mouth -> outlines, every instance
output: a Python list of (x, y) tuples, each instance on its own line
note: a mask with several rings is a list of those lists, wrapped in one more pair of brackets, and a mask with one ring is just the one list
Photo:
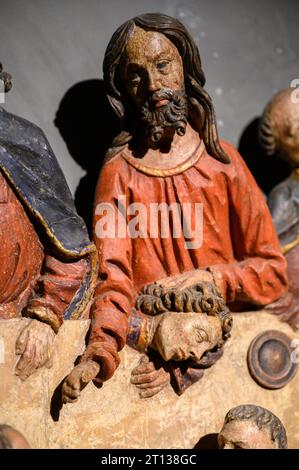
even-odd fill
[(169, 100), (167, 99), (162, 99), (154, 103), (154, 106), (156, 109), (163, 106), (167, 105), (169, 102)]
[(172, 101), (174, 94), (173, 90), (167, 89), (161, 89), (155, 92), (154, 92), (149, 101), (150, 101), (150, 105), (155, 109), (159, 108), (168, 104)]

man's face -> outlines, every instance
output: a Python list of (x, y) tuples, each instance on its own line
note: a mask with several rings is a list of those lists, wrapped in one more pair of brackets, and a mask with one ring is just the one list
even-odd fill
[(229, 422), (224, 425), (218, 436), (218, 444), (220, 448), (225, 449), (266, 449), (277, 448), (276, 443), (271, 438), (269, 429), (265, 427), (260, 430), (254, 421), (255, 420), (250, 419), (246, 420), (234, 420)]
[(297, 106), (296, 113), (297, 115), (291, 116), (291, 118), (286, 121), (285, 126), (283, 130), (283, 134), (281, 137), (280, 144), (283, 155), (294, 167), (299, 168), (299, 103), (295, 106)]
[[(122, 66), (121, 74), (125, 89), (132, 101), (138, 106), (142, 104), (155, 92), (163, 88), (180, 91), (184, 91), (184, 73), (182, 59), (177, 49), (174, 45), (167, 37), (160, 33), (151, 31), (146, 31), (136, 26), (133, 33), (127, 44), (124, 54), (124, 58)], [(164, 100), (155, 104), (156, 108), (166, 104)]]
[(131, 103), (135, 108), (151, 144), (156, 144), (163, 141), (168, 142), (172, 140), (174, 132), (181, 136), (185, 134), (188, 112), (188, 104), (184, 89), (184, 72), (182, 59), (177, 49), (167, 37), (160, 33), (144, 30), (136, 26), (125, 49), (121, 64), (120, 74), (123, 84), (124, 92)]
[(289, 89), (279, 97), (271, 112), (271, 119), (273, 123), (274, 132), (274, 136), (277, 143), (278, 150), (283, 158), (291, 163), (291, 165), (298, 168), (299, 166), (299, 103), (292, 100), (293, 89)]
[(173, 360), (176, 361), (184, 361), (190, 359), (193, 361), (198, 362), (206, 351), (213, 349), (220, 341), (222, 337), (222, 328), (220, 319), (215, 316), (210, 316), (206, 314), (192, 313), (187, 313), (167, 312), (163, 317), (158, 326), (153, 340), (152, 347), (158, 351), (165, 361)]

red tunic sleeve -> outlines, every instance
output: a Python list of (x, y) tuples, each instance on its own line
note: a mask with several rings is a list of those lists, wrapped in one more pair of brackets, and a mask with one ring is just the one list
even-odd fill
[(228, 303), (237, 301), (260, 305), (266, 305), (281, 297), (287, 291), (288, 285), (286, 270), (286, 262), (281, 252), (278, 239), (266, 201), (242, 158), (234, 147), (224, 142), (223, 147), (231, 158), (232, 168), (228, 173), (228, 195), (229, 199), (231, 235), (236, 261), (232, 263), (214, 265), (210, 267), (216, 279), (218, 286), (221, 286), (222, 294)]
[(127, 236), (125, 228), (126, 219), (125, 214), (126, 208), (130, 202), (130, 197), (128, 189), (128, 170), (126, 162), (117, 157), (105, 165), (100, 174), (96, 190), (94, 210), (93, 233), (99, 257), (99, 276), (93, 304), (91, 310), (91, 331), (88, 345), (82, 360), (91, 359), (99, 363), (101, 369), (99, 375), (99, 380), (108, 380), (113, 374), (119, 363), (118, 351), (125, 346), (128, 326), (128, 318), (136, 298), (136, 294), (133, 282), (132, 267), (132, 252), (131, 239)]
[(56, 333), (63, 322), (63, 316), (65, 311), (70, 304), (81, 285), (83, 279), (90, 270), (90, 266), (87, 259), (83, 259), (71, 262), (63, 262), (48, 254), (45, 258), (41, 274), (35, 286), (33, 294), (26, 308), (25, 314), (33, 318), (37, 318), (42, 321), (51, 325)]

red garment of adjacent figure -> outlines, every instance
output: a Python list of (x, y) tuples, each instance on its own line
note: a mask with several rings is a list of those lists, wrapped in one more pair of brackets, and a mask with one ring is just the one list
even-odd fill
[(64, 262), (48, 255), (26, 211), (13, 190), (0, 171), (0, 231), (1, 235), (0, 254), (1, 269), (0, 274), (0, 318), (14, 318), (20, 316), (24, 307), (35, 309), (39, 307), (48, 308), (49, 318), (44, 320), (52, 326), (56, 332), (63, 321), (64, 312), (73, 298), (81, 283), (84, 276), (90, 269), (87, 259), (70, 262)]

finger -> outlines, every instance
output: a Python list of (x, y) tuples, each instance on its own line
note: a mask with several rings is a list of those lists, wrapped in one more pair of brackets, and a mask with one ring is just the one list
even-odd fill
[(134, 384), (136, 387), (137, 388), (141, 390), (150, 389), (157, 388), (155, 387), (160, 386), (162, 385), (158, 385), (154, 380), (154, 382), (138, 384)]
[(18, 362), (15, 370), (15, 374), (23, 381), (27, 379), (35, 370), (35, 366), (31, 358), (28, 357), (23, 354)]
[(147, 389), (139, 392), (139, 397), (142, 398), (149, 398), (157, 394), (161, 391), (163, 387), (154, 387), (156, 388)]
[(74, 398), (67, 395), (63, 395), (62, 398), (62, 402), (66, 404), (67, 403), (73, 403), (77, 401), (78, 401), (78, 399), (79, 397)]
[(66, 395), (71, 398), (75, 398), (79, 397), (80, 393), (80, 389), (78, 388), (74, 389), (65, 385), (67, 386), (63, 386), (63, 392), (62, 390), (63, 395)]
[(64, 384), (67, 386), (72, 390), (80, 390), (80, 381), (79, 379), (73, 380), (67, 379), (67, 382)]
[(160, 375), (154, 380), (151, 382), (146, 382), (142, 383), (134, 384), (137, 388), (142, 389), (159, 387), (163, 387), (167, 385), (169, 382), (169, 377), (166, 373), (166, 375), (163, 374), (162, 376)]
[(35, 343), (30, 343), (30, 341), (28, 341), (26, 345), (26, 348), (24, 352), (20, 358), (18, 362), (15, 370), (15, 374), (21, 378), (21, 380), (25, 380), (26, 379), (36, 370), (38, 366), (36, 363), (36, 350)]
[(155, 371), (155, 368), (153, 363), (151, 362), (145, 365), (138, 366), (131, 371), (132, 375), (136, 375), (145, 374)]
[(74, 367), (74, 368), (65, 379), (64, 382), (63, 387), (67, 386), (74, 390), (76, 389), (79, 390), (82, 371), (82, 366), (80, 365), (78, 365)]
[(24, 371), (23, 364), (18, 362), (16, 367), (15, 370), (15, 375), (19, 377), (22, 381), (25, 381), (29, 376), (29, 374)]
[(81, 381), (80, 381), (82, 385), (86, 385), (91, 381), (94, 379), (97, 374), (92, 373), (89, 371), (87, 371), (83, 373), (81, 377)]
[(90, 364), (89, 366), (89, 364), (84, 368), (82, 373), (81, 380), (83, 384), (87, 384), (91, 381), (94, 380), (100, 371), (100, 367), (98, 364), (94, 363)]
[(164, 279), (166, 280), (159, 281), (158, 283), (161, 287), (166, 288), (170, 288), (174, 285), (174, 281), (169, 279)]
[(185, 274), (181, 274), (165, 278), (156, 282), (163, 287), (167, 288), (171, 288), (176, 286), (180, 284), (187, 276), (186, 272)]
[(158, 371), (155, 371), (147, 374), (143, 374), (131, 376), (131, 383), (135, 385), (137, 384), (148, 383), (153, 382), (158, 376)]
[(72, 392), (80, 391), (79, 383), (71, 382), (66, 378), (63, 384), (62, 389), (62, 393), (64, 393), (69, 394), (67, 395), (74, 393)]
[(70, 391), (72, 391), (72, 389), (70, 389), (70, 388), (67, 384), (63, 384), (61, 395), (62, 397), (66, 396), (70, 396)]
[(24, 353), (28, 339), (28, 333), (29, 335), (28, 327), (24, 328), (18, 337), (16, 341), (15, 350), (17, 355), (20, 355)]

